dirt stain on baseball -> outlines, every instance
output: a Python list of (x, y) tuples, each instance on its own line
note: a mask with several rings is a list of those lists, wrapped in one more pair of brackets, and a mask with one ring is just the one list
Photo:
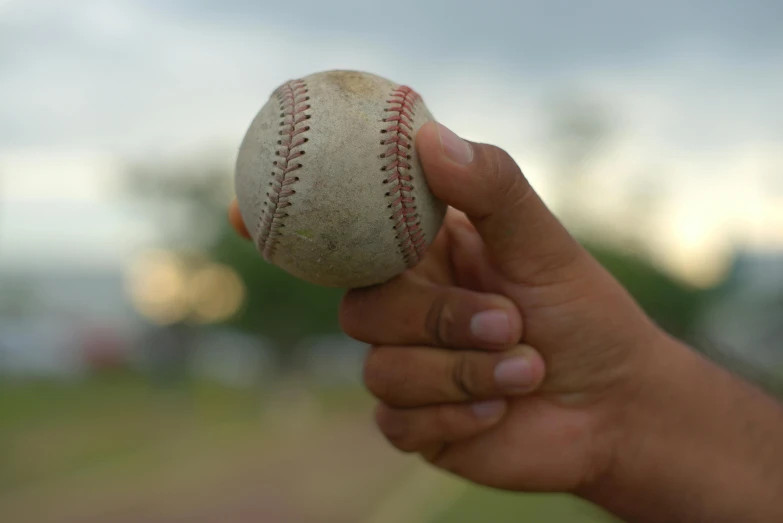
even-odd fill
[(314, 236), (314, 232), (312, 230), (306, 229), (299, 229), (295, 231), (297, 235), (308, 240), (312, 240)]
[(353, 71), (332, 71), (327, 73), (332, 81), (342, 90), (352, 94), (361, 95), (369, 95), (376, 87), (374, 83), (369, 79), (367, 75)]

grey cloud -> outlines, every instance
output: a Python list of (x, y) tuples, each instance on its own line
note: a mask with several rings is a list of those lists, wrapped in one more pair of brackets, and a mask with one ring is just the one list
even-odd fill
[(306, 34), (327, 37), (349, 34), (387, 44), (390, 53), (415, 53), (427, 55), (434, 60), (444, 57), (478, 55), (489, 61), (504, 61), (515, 65), (542, 69), (585, 63), (634, 63), (687, 42), (699, 42), (725, 55), (738, 56), (778, 54), (783, 50), (783, 34), (779, 26), (783, 13), (783, 3), (772, 0), (749, 2), (722, 0), (685, 2), (672, 0), (649, 2), (621, 0), (579, 1), (439, 1), (401, 0), (389, 1), (303, 0), (288, 3), (245, 0), (212, 1), (206, 0), (178, 0), (161, 8), (184, 22), (195, 17), (252, 28), (255, 22), (262, 20)]

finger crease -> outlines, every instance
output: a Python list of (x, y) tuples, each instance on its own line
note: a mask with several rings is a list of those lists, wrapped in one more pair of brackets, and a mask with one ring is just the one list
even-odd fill
[(474, 397), (474, 395), (471, 391), (465, 378), (467, 367), (467, 358), (463, 357), (458, 357), (453, 367), (452, 376), (453, 381), (457, 388), (464, 396), (467, 399)]
[(445, 301), (442, 294), (432, 305), (427, 316), (426, 322), (427, 328), (436, 346), (445, 347), (446, 345), (444, 337), (442, 335), (442, 324), (444, 319)]
[(433, 453), (425, 457), (427, 461), (434, 465), (439, 466), (439, 462), (450, 447), (450, 443), (444, 441), (437, 450)]

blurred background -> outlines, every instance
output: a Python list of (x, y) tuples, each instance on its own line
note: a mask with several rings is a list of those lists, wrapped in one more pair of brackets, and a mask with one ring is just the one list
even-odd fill
[(461, 2), (302, 0), (297, 2), (178, 0), (0, 0), (0, 514), (7, 523), (225, 521), (418, 523), (551, 521), (587, 522), (610, 521), (600, 511), (566, 496), (510, 495), (475, 487), (431, 470), (387, 447), (371, 425), (372, 401), (359, 385), (364, 347), (340, 336), (335, 314), (341, 292), (303, 284), (262, 262), (252, 245), (235, 238), (226, 220), (236, 150), (250, 121), (278, 84), (322, 69), (364, 69), (417, 88), (437, 119), (469, 139), (497, 144), (513, 155), (549, 205), (666, 329), (775, 393), (783, 393), (783, 143), (783, 4), (770, 1), (549, 2), (505, 1)]

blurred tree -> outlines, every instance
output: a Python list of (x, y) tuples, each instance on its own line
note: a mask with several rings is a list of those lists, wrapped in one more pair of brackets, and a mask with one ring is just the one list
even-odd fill
[[(159, 165), (133, 169), (128, 177), (129, 187), (139, 202), (153, 210), (161, 226), (162, 240), (176, 248), (201, 250), (214, 260), (230, 265), (240, 274), (248, 289), (246, 307), (229, 323), (245, 331), (263, 334), (279, 344), (286, 355), (300, 341), (310, 336), (338, 331), (336, 312), (341, 291), (307, 284), (262, 261), (253, 246), (235, 235), (226, 218), (227, 205), (233, 193), (231, 168), (213, 163), (186, 165)], [(605, 231), (597, 231), (580, 202), (584, 200), (587, 173), (586, 163), (606, 146), (612, 135), (611, 119), (600, 104), (572, 97), (559, 99), (549, 105), (549, 123), (546, 143), (555, 162), (553, 176), (559, 177), (560, 205), (564, 220), (584, 242), (590, 250), (628, 289), (645, 310), (666, 329), (678, 336), (687, 337), (701, 309), (701, 293), (671, 278), (642, 257), (617, 248), (617, 239), (598, 242), (593, 238), (606, 238)], [(645, 185), (635, 197), (648, 209), (654, 206), (654, 191)]]
[(621, 241), (636, 252), (643, 256), (650, 257), (652, 248), (649, 238), (656, 233), (655, 220), (661, 213), (662, 205), (667, 195), (667, 188), (662, 181), (659, 172), (651, 170), (646, 172), (638, 172), (627, 180), (626, 194), (623, 207), (619, 214), (619, 219), (624, 224)]
[(41, 308), (42, 304), (36, 293), (33, 285), (29, 281), (8, 279), (0, 284), (0, 317), (13, 318), (23, 317), (35, 312)]
[(606, 109), (597, 102), (575, 95), (561, 95), (551, 98), (545, 106), (546, 115), (545, 146), (553, 163), (550, 175), (558, 180), (557, 188), (558, 192), (554, 207), (557, 213), (570, 228), (576, 231), (588, 226), (589, 215), (584, 211), (582, 203), (589, 192), (587, 185), (590, 161), (606, 146), (611, 137), (612, 124)]
[(644, 231), (650, 228), (650, 216), (656, 212), (665, 190), (658, 176), (641, 173), (626, 180), (627, 203), (622, 218), (623, 228), (616, 229), (592, 217), (583, 202), (590, 193), (590, 162), (610, 146), (614, 133), (614, 121), (604, 104), (577, 94), (555, 96), (545, 105), (546, 137), (545, 145), (553, 162), (552, 175), (558, 180), (555, 207), (560, 218), (588, 249), (629, 291), (650, 316), (664, 328), (676, 336), (689, 338), (702, 309), (704, 293), (676, 280), (657, 268), (649, 259)]
[(145, 166), (130, 168), (126, 177), (128, 193), (147, 211), (154, 213), (156, 223), (160, 225), (161, 242), (171, 248), (183, 253), (203, 253), (212, 260), (227, 264), (236, 270), (247, 287), (246, 300), (240, 312), (226, 323), (247, 332), (260, 334), (275, 342), (275, 346), (281, 349), (280, 359), (283, 364), (290, 363), (295, 355), (291, 352), (298, 342), (311, 336), (339, 331), (336, 308), (343, 291), (308, 284), (265, 262), (251, 243), (238, 237), (230, 226), (227, 217), (227, 208), (233, 194), (232, 187), (233, 176), (229, 167), (223, 167), (214, 162), (201, 164)]
[(643, 309), (663, 328), (673, 335), (686, 340), (691, 340), (696, 323), (700, 317), (708, 295), (702, 290), (690, 287), (672, 278), (638, 255), (624, 252), (618, 248), (586, 239), (583, 244), (599, 262), (623, 284)]

